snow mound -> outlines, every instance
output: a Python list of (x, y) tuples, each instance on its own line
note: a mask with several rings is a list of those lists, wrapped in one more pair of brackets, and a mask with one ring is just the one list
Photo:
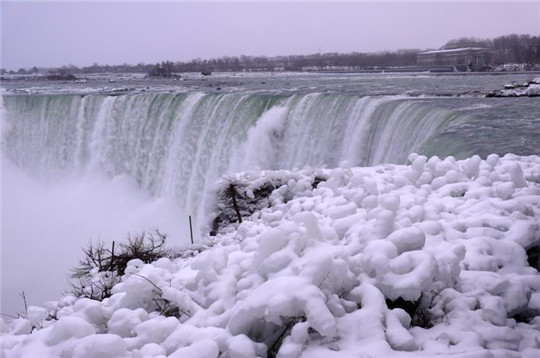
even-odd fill
[(206, 250), (171, 260), (163, 258), (149, 265), (134, 260), (111, 296), (101, 301), (66, 297), (46, 309), (32, 306), (23, 317), (2, 325), (1, 351), (5, 357), (61, 356), (66, 357), (302, 357), (430, 357), (438, 354), (477, 357), (540, 357), (540, 276), (538, 272), (538, 254), (540, 246), (540, 157), (490, 156), (484, 161), (477, 156), (461, 161), (410, 155), (410, 165), (384, 165), (367, 168), (352, 168), (346, 163), (335, 169), (306, 169), (295, 171), (249, 171), (229, 177), (217, 185), (217, 190), (235, 182), (235, 200), (226, 201), (222, 194), (211, 215), (219, 219)]

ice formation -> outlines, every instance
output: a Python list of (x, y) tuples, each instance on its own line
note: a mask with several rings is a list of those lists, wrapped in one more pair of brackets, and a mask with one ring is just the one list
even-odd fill
[[(131, 260), (122, 281), (114, 287), (112, 296), (101, 301), (66, 297), (43, 308), (31, 306), (21, 319), (2, 323), (1, 350), (5, 357), (233, 357), (431, 357), (438, 354), (465, 357), (540, 357), (540, 277), (534, 255), (540, 245), (540, 157), (489, 156), (485, 161), (476, 156), (465, 160), (410, 155), (410, 164), (355, 168), (343, 162), (338, 169), (305, 169), (294, 171), (248, 171), (224, 180), (218, 187), (231, 180), (236, 182), (244, 222), (237, 224), (229, 206), (219, 202), (211, 215), (222, 217), (215, 234), (198, 254), (186, 254), (174, 260), (163, 258), (149, 264)], [(159, 314), (160, 302), (176, 307), (175, 314)]]

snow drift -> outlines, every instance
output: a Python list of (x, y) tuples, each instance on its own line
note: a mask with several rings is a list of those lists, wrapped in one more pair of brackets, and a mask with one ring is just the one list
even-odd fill
[[(296, 171), (249, 171), (221, 180), (216, 191), (232, 180), (239, 184), (237, 195), (244, 221), (240, 225), (226, 212), (233, 210), (227, 203), (217, 202), (210, 216), (223, 218), (198, 254), (187, 247), (177, 259), (162, 258), (148, 265), (132, 259), (121, 282), (114, 287), (112, 296), (101, 301), (68, 297), (41, 307), (31, 306), (21, 318), (2, 324), (1, 350), (6, 357), (60, 356), (65, 357), (330, 357), (369, 356), (373, 357), (455, 355), (461, 357), (534, 357), (540, 355), (540, 279), (536, 257), (540, 243), (540, 157), (490, 156), (484, 161), (477, 156), (460, 161), (411, 155), (410, 164), (355, 168), (344, 162), (338, 169), (304, 169)], [(160, 314), (160, 301), (176, 307), (175, 314)]]

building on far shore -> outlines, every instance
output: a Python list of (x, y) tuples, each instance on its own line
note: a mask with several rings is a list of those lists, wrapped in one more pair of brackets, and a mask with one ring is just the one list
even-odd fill
[(428, 68), (452, 67), (459, 71), (476, 71), (483, 70), (495, 63), (497, 55), (496, 51), (488, 48), (472, 47), (467, 47), (461, 48), (429, 51), (420, 53), (417, 56), (417, 65)]

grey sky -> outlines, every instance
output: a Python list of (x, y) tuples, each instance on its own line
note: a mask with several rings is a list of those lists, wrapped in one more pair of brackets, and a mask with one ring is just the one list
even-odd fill
[(490, 38), (511, 33), (540, 35), (540, 1), (520, 3), (500, 2), (414, 2), (344, 2), (272, 2), (268, 3), (226, 2), (168, 2), (164, 3), (136, 2), (27, 2), (3, 0), (1, 6), (2, 67), (12, 69), (21, 67), (73, 65), (84, 66), (93, 64), (152, 63), (163, 60), (179, 61), (192, 59), (242, 55), (285, 55), (324, 52), (367, 52), (408, 48), (438, 48), (451, 39), (464, 36)]

